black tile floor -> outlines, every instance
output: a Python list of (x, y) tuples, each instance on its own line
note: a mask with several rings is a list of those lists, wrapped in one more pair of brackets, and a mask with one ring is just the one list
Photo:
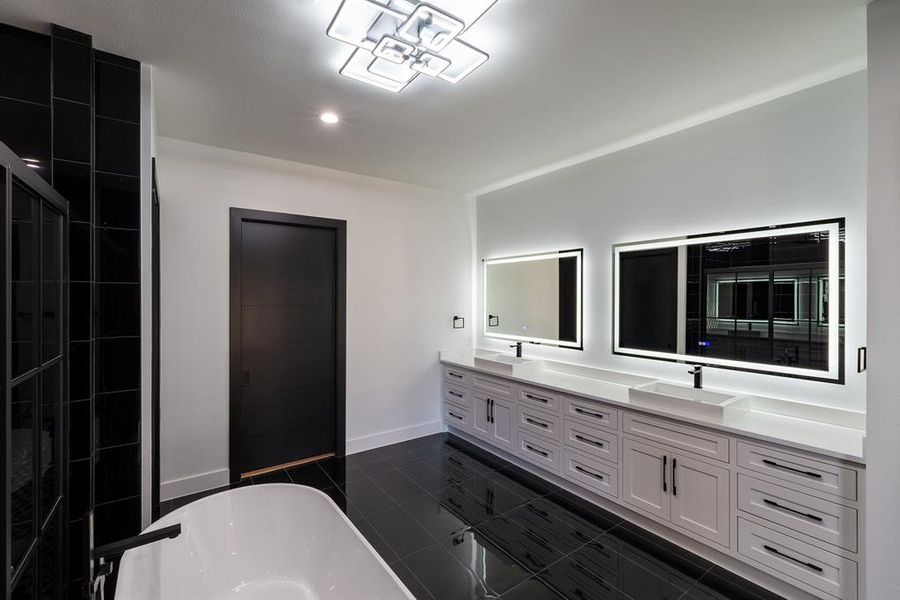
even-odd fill
[[(778, 596), (636, 526), (454, 436), (438, 434), (337, 459), (330, 459), (254, 478), (237, 485), (288, 482), (319, 488), (332, 498), (419, 600), (462, 600), (466, 598), (620, 600), (778, 600)], [(219, 489), (161, 503), (161, 515)]]

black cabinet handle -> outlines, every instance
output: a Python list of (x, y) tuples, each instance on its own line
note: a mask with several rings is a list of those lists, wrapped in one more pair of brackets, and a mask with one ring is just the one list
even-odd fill
[(459, 393), (452, 390), (448, 390), (448, 394), (449, 394), (455, 397), (462, 398), (464, 397), (464, 394)]
[(672, 466), (672, 480), (673, 496), (677, 496), (676, 470), (677, 466), (677, 459), (673, 457)]
[(799, 564), (805, 566), (818, 572), (823, 572), (823, 568), (811, 563), (802, 560), (784, 553), (773, 547), (764, 544), (763, 548), (769, 552)]
[(593, 472), (578, 465), (575, 465), (575, 470), (581, 472), (598, 479), (602, 481), (605, 478), (601, 475)]
[(464, 418), (458, 415), (457, 415), (452, 412), (448, 411), (448, 413), (450, 416), (455, 418), (459, 420), (464, 420)]
[(792, 472), (808, 476), (819, 479), (821, 479), (822, 475), (818, 473), (810, 471), (806, 471), (777, 463), (777, 462), (767, 459), (763, 459), (763, 463), (771, 466)]
[(573, 435), (577, 440), (594, 445), (600, 447), (604, 447), (604, 443), (587, 438), (578, 434)]
[(666, 477), (667, 465), (667, 457), (665, 454), (663, 457), (662, 479), (663, 491), (666, 492), (667, 490), (667, 481)]
[(540, 450), (526, 443), (525, 447), (529, 450), (539, 454), (545, 457), (550, 456), (547, 452)]
[(546, 429), (549, 428), (549, 425), (545, 423), (534, 420), (528, 417), (525, 417), (525, 421), (533, 425), (535, 425)]
[(538, 401), (544, 403), (549, 403), (549, 400), (545, 398), (533, 395), (529, 393), (525, 393), (525, 397), (529, 399)]
[(455, 373), (451, 371), (448, 371), (447, 374), (455, 378), (462, 379), (464, 376), (461, 374)]
[(597, 413), (580, 408), (576, 407), (575, 412), (593, 417), (601, 420), (605, 418), (605, 415), (601, 413)]
[(494, 423), (494, 401), (491, 399), (489, 399), (489, 406), (490, 414), (489, 419), (491, 423)]
[(491, 422), (490, 401), (490, 399), (485, 399), (486, 415), (486, 422), (489, 423)]
[(782, 505), (774, 501), (764, 498), (763, 502), (769, 505), (791, 513), (811, 519), (819, 522), (823, 521), (822, 517), (817, 516), (809, 513), (805, 513)]

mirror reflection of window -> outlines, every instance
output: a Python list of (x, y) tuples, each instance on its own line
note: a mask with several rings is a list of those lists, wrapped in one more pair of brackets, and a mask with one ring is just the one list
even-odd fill
[(581, 347), (581, 250), (518, 257), (500, 258), (484, 261), (484, 308), (485, 336), (571, 347)]
[[(710, 364), (832, 380), (842, 380), (839, 356), (843, 332), (842, 221), (827, 222), (685, 238), (675, 240), (621, 245), (616, 248), (616, 353), (696, 361)], [(841, 324), (836, 332), (830, 331), (829, 318), (833, 301)], [(834, 276), (840, 282), (838, 299), (829, 294), (829, 284)]]

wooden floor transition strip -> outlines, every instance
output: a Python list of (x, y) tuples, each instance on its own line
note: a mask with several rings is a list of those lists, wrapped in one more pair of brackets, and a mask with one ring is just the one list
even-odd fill
[(280, 470), (294, 467), (309, 463), (314, 462), (335, 456), (334, 452), (323, 454), (298, 460), (278, 465), (263, 468), (241, 474), (241, 480), (266, 474)]

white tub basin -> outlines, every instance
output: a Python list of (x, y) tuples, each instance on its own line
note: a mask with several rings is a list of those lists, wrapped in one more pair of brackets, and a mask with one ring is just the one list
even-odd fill
[(492, 355), (474, 356), (474, 362), (475, 366), (484, 368), (508, 375), (514, 375), (532, 373), (543, 369), (543, 362), (544, 361), (504, 354), (490, 354)]
[(408, 590), (328, 496), (313, 488), (288, 484), (252, 485), (220, 493), (194, 502), (164, 517), (149, 527), (147, 531), (178, 523), (183, 526), (180, 536), (128, 551), (123, 557), (115, 596), (117, 600), (207, 600), (228, 598), (282, 600), (414, 599)]
[(661, 381), (655, 381), (629, 389), (629, 400), (633, 405), (659, 409), (678, 414), (714, 420), (721, 420), (730, 412), (734, 410), (745, 410), (745, 398), (737, 394), (704, 389), (700, 389)]

